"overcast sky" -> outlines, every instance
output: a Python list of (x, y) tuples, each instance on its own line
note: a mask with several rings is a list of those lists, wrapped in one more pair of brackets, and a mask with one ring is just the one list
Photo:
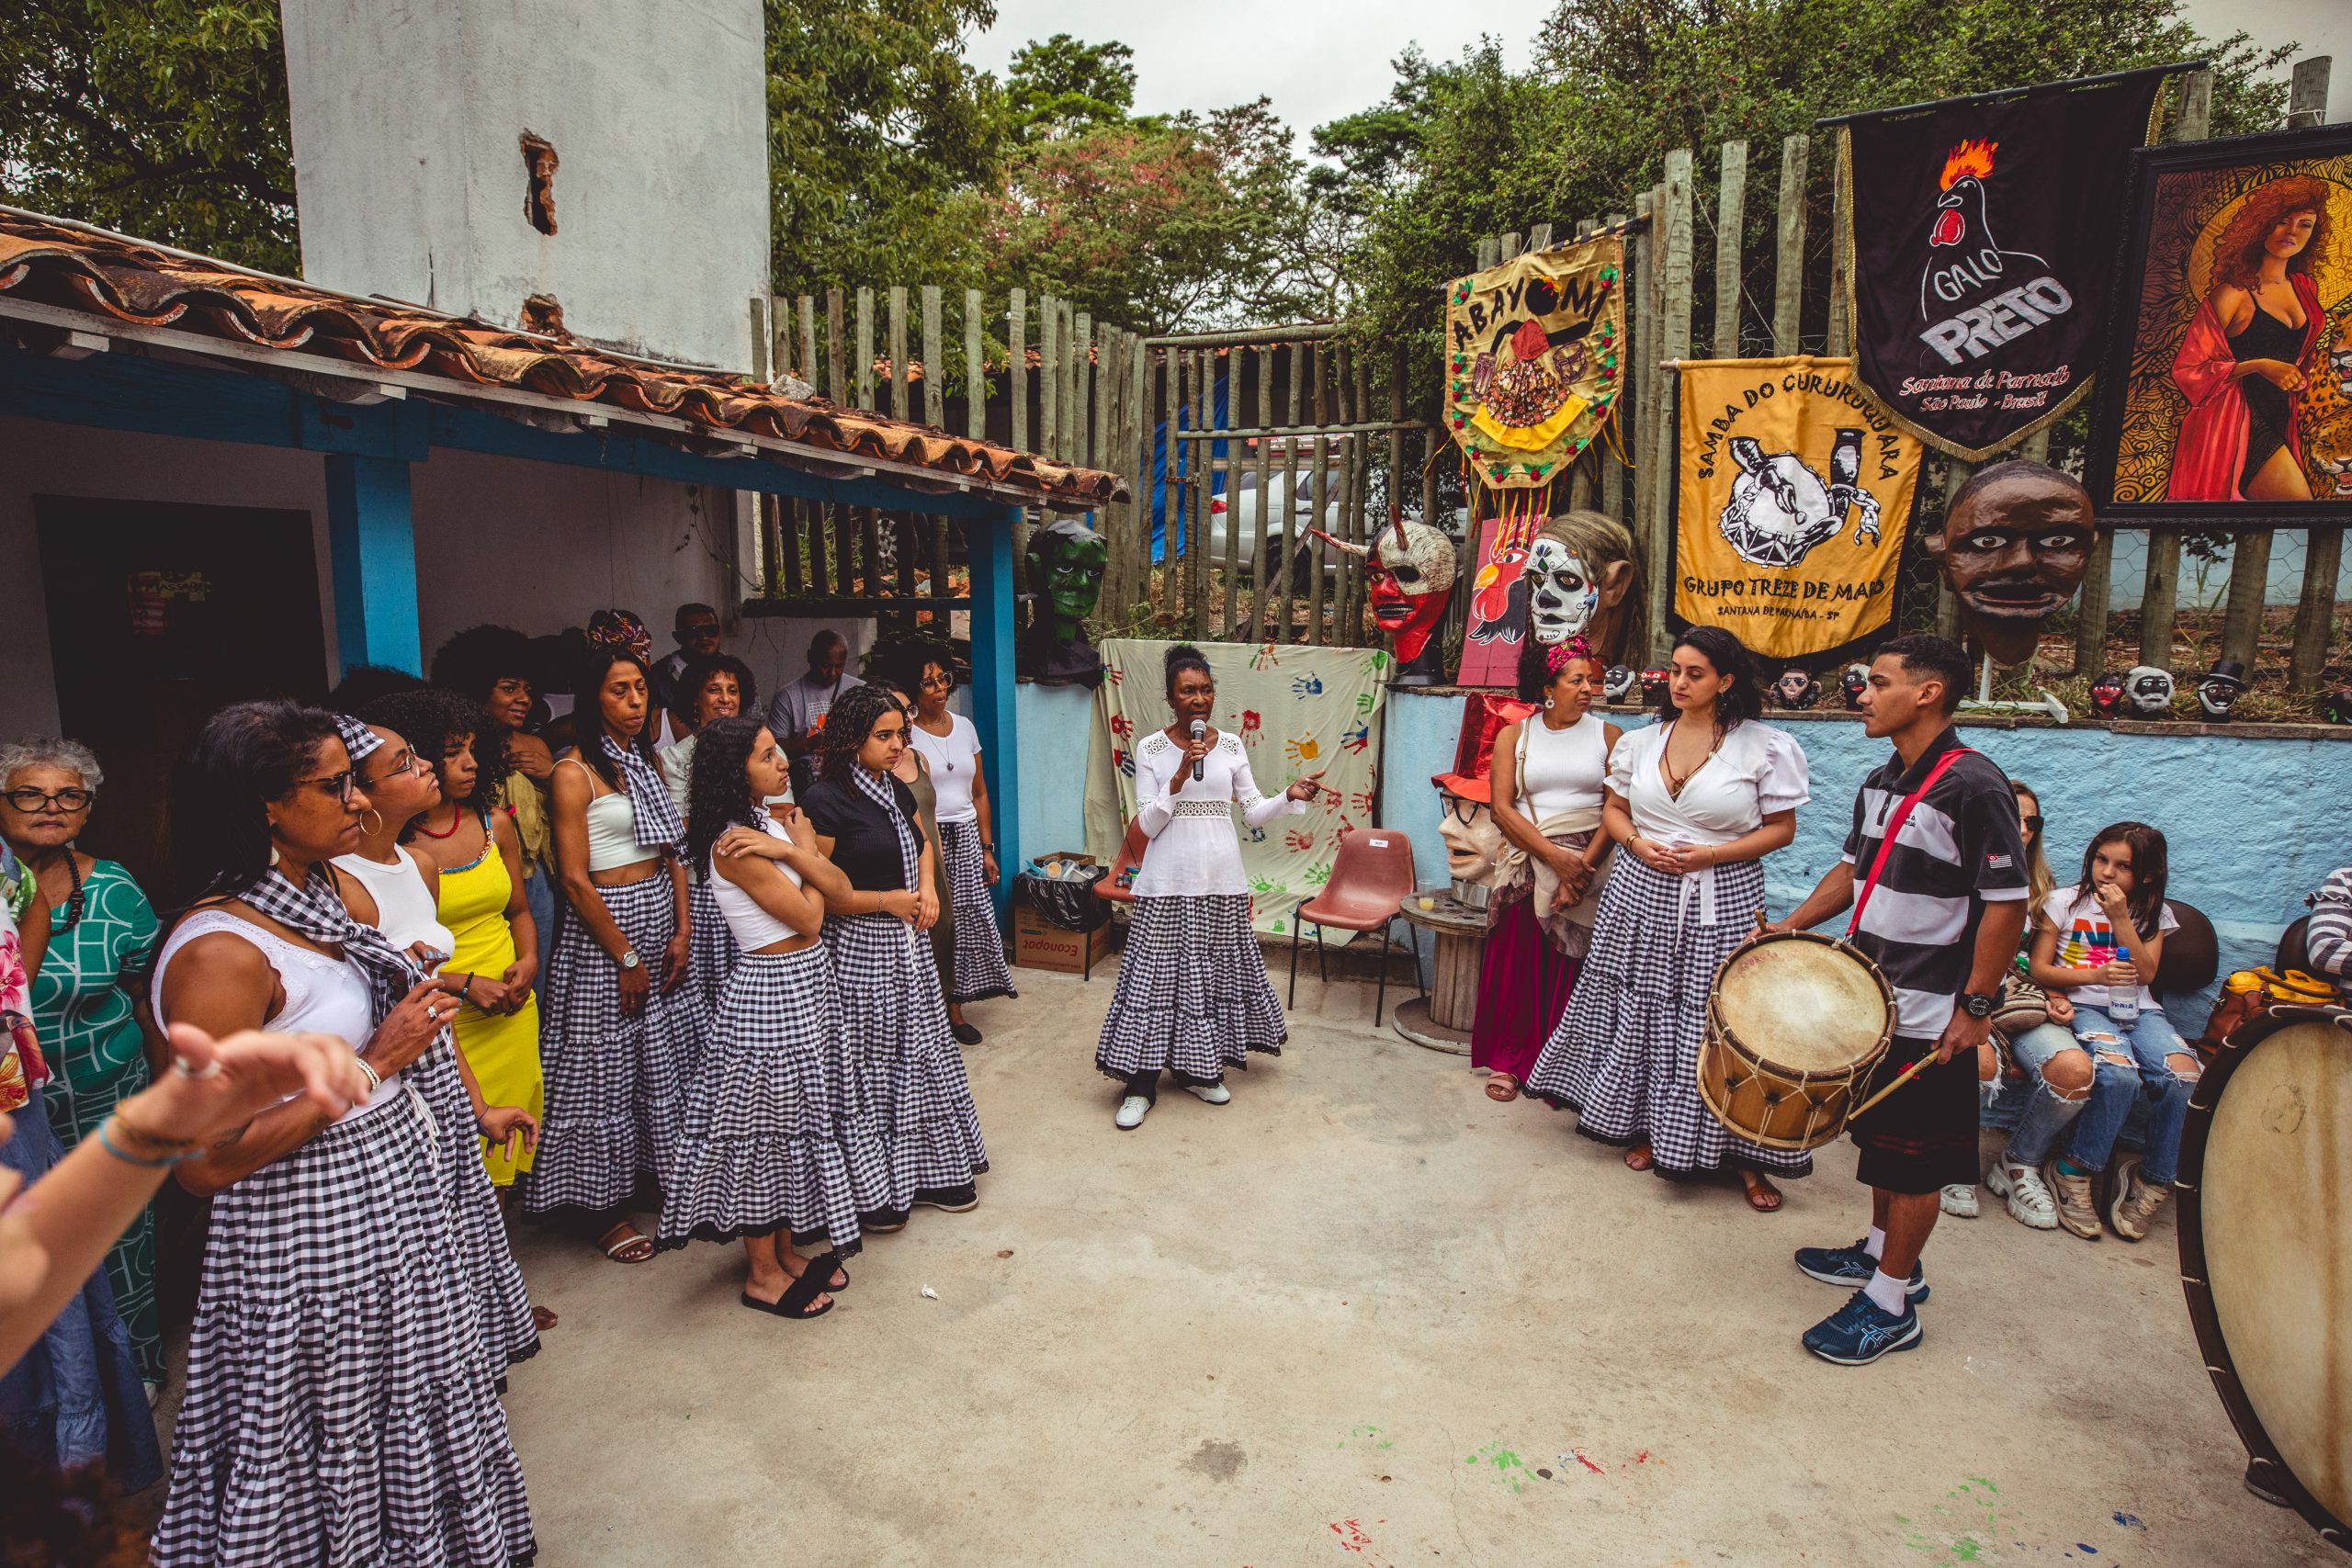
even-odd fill
[[(1484, 32), (1499, 37), (1510, 64), (1524, 67), (1546, 0), (1179, 0), (1176, 4), (1110, 6), (1096, 0), (999, 0), (999, 24), (971, 43), (970, 59), (1002, 77), (1013, 52), (1028, 40), (1066, 31), (1091, 42), (1116, 39), (1135, 50), (1140, 111), (1206, 110), (1266, 96), (1298, 134), (1301, 152), (1313, 127), (1382, 99), (1394, 80), (1389, 62), (1412, 40), (1432, 58), (1452, 59)], [(2334, 51), (2330, 118), (2352, 118), (2352, 4), (2345, 0), (2185, 0), (2188, 18), (2216, 37), (2244, 28), (2265, 44), (2296, 38), (2306, 55)]]
[(999, 0), (997, 26), (972, 42), (968, 58), (1002, 77), (1013, 52), (1028, 41), (1065, 31), (1088, 41), (1123, 41), (1135, 51), (1139, 113), (1214, 109), (1266, 95), (1304, 141), (1312, 127), (1371, 105), (1385, 96), (1395, 78), (1388, 63), (1413, 40), (1434, 58), (1453, 58), (1485, 31), (1499, 36), (1512, 65), (1523, 66), (1544, 8), (1540, 0), (1450, 0), (1439, 5), (1402, 0), (1180, 0), (1176, 4), (1109, 6), (1098, 0)]

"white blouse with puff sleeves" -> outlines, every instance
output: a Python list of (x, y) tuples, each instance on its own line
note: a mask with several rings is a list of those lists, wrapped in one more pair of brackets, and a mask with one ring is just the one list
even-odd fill
[[(1245, 895), (1250, 893), (1232, 819), (1232, 807), (1239, 805), (1243, 819), (1255, 829), (1282, 816), (1304, 813), (1305, 805), (1282, 794), (1268, 797), (1258, 790), (1242, 743), (1231, 731), (1220, 732), (1204, 760), (1203, 778), (1193, 780), (1181, 746), (1170, 740), (1163, 730), (1155, 730), (1141, 740), (1136, 750), (1136, 818), (1149, 843), (1132, 891), (1137, 897)], [(1169, 782), (1181, 766), (1187, 774), (1179, 792), (1170, 795)]]
[[(1623, 736), (1611, 756), (1609, 788), (1624, 800), (1638, 834), (1668, 847), (1726, 843), (1759, 828), (1767, 815), (1801, 807), (1809, 800), (1809, 766), (1801, 747), (1789, 732), (1749, 719), (1730, 729), (1717, 751), (1690, 776), (1679, 797), (1668, 794), (1661, 766), (1672, 723), (1660, 723)], [(1696, 895), (1702, 924), (1718, 923), (1713, 866), (1685, 875), (1690, 892)]]

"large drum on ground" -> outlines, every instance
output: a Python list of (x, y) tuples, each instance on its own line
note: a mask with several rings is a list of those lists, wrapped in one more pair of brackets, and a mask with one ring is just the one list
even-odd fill
[(2247, 1482), (2297, 1508), (2331, 1542), (2352, 1551), (2352, 1010), (2284, 1004), (2247, 1022), (2228, 1037), (2192, 1096), (2181, 1151), (2178, 1229), (2184, 1288), (2199, 1344), (2218, 1392), (2253, 1461)]
[(1713, 982), (1696, 1075), (1702, 1100), (1734, 1135), (1768, 1148), (1789, 1150), (1813, 1149), (1837, 1138), (1891, 1043), (1895, 1014), (1885, 977), (1870, 959), (1843, 942), (1806, 931), (1761, 935), (1728, 954)]

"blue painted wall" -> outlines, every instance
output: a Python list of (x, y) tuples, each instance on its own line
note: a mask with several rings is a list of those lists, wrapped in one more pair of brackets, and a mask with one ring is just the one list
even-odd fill
[[(2041, 793), (2051, 863), (2062, 885), (2073, 879), (2090, 833), (2118, 819), (2141, 818), (2165, 831), (2171, 851), (2170, 894), (2201, 909), (2214, 923), (2221, 943), (2222, 973), (2269, 961), (2283, 926), (2303, 912), (2301, 900), (2334, 868), (2352, 862), (2352, 745), (2344, 741), (2119, 734), (2096, 727), (2018, 729), (1965, 726), (1968, 741)], [(1813, 769), (1814, 803), (1799, 811), (1795, 843), (1766, 862), (1768, 895), (1776, 913), (1786, 912), (1838, 858), (1858, 781), (1888, 754), (1885, 743), (1866, 739), (1857, 719), (1842, 715), (1772, 715), (1800, 739)], [(1447, 876), (1431, 774), (1450, 771), (1461, 724), (1461, 696), (1392, 690), (1385, 731), (1383, 823), (1410, 835), (1422, 886), (1442, 885)], [(2211, 994), (2178, 1006), (2177, 1021), (2194, 1033), (2210, 1007)], [(1645, 713), (1611, 716), (1625, 728), (1647, 722)]]
[[(1084, 851), (1083, 803), (1088, 755), (1095, 708), (1093, 691), (1082, 687), (1042, 685), (1023, 681), (1017, 686), (1016, 711), (1021, 784), (1019, 825), (1023, 855), (1031, 860), (1050, 851)], [(1019, 868), (1002, 867), (1008, 877)]]

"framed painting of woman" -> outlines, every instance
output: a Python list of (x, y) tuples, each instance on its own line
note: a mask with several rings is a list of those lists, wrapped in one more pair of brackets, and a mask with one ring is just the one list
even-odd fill
[(2352, 128), (2338, 126), (2138, 151), (2132, 157), (2130, 223), (2093, 424), (2087, 479), (2102, 518), (2120, 526), (2341, 523), (2352, 506)]

